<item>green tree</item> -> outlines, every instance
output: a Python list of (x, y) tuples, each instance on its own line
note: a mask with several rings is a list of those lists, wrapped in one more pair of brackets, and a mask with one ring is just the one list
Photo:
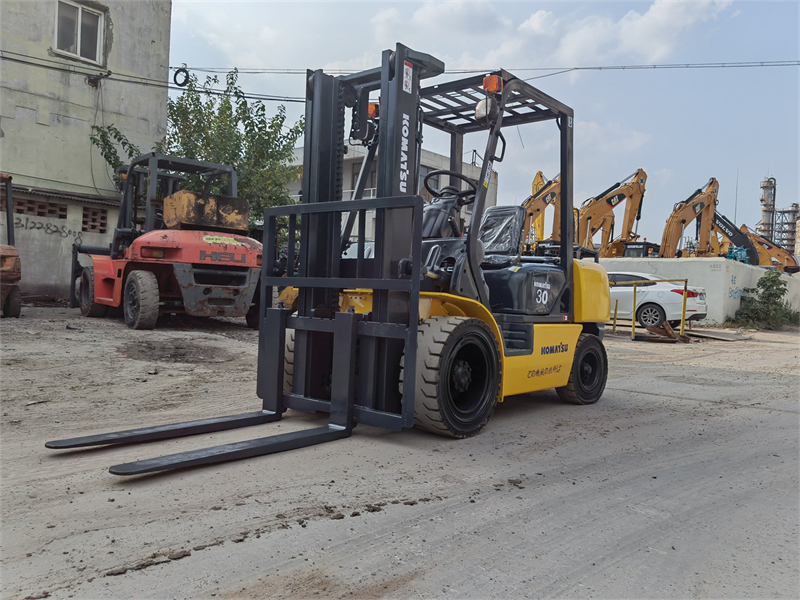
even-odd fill
[(124, 164), (119, 155), (116, 145), (118, 144), (124, 152), (129, 160), (141, 155), (142, 151), (134, 144), (112, 124), (107, 126), (93, 126), (90, 138), (92, 144), (96, 146), (107, 163), (113, 169), (113, 181), (116, 187), (120, 188), (120, 174), (115, 170)]
[[(260, 223), (265, 207), (293, 203), (286, 186), (300, 176), (300, 168), (291, 165), (295, 144), (303, 132), (302, 120), (292, 126), (286, 126), (286, 110), (279, 105), (274, 115), (268, 117), (265, 105), (261, 101), (249, 102), (238, 84), (238, 71), (234, 70), (226, 75), (226, 87), (223, 93), (211, 93), (212, 86), (219, 83), (217, 76), (209, 77), (199, 86), (196, 76), (190, 75), (186, 88), (176, 99), (169, 99), (167, 133), (165, 141), (156, 148), (159, 152), (204, 161), (234, 166), (237, 171), (238, 195), (249, 200), (251, 224)], [(203, 189), (195, 182), (191, 182), (193, 189)]]
[(731, 324), (747, 327), (765, 329), (779, 329), (786, 324), (800, 325), (800, 312), (793, 310), (787, 301), (782, 300), (788, 291), (786, 282), (782, 280), (780, 271), (772, 270), (765, 273), (757, 282), (757, 288), (746, 288), (742, 297), (740, 307), (737, 311)]
[[(196, 75), (190, 75), (186, 88), (177, 98), (168, 100), (167, 115), (167, 133), (165, 139), (154, 147), (156, 152), (236, 167), (238, 196), (249, 200), (251, 226), (261, 223), (265, 207), (294, 203), (287, 189), (288, 184), (301, 176), (301, 167), (291, 165), (295, 144), (304, 131), (302, 119), (292, 126), (287, 125), (285, 107), (279, 105), (274, 115), (269, 116), (263, 103), (259, 101), (249, 102), (238, 84), (238, 70), (234, 70), (226, 75), (226, 86), (223, 92), (211, 91), (219, 82), (218, 77), (207, 77), (204, 83), (199, 84)], [(130, 159), (142, 154), (140, 150), (134, 145), (113, 125), (92, 128), (91, 142), (99, 148), (106, 162), (114, 169), (123, 164), (117, 145)], [(203, 183), (198, 177), (190, 177), (184, 188), (202, 191)], [(217, 178), (210, 192), (224, 194), (224, 178)], [(119, 178), (115, 176), (115, 183), (119, 184)]]

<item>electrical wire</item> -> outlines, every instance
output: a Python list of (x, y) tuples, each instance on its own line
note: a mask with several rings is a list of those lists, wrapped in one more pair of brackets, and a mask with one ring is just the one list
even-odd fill
[[(528, 67), (508, 68), (507, 71), (515, 72), (538, 71), (555, 71), (547, 76), (568, 72), (587, 70), (632, 70), (655, 69), (696, 69), (719, 68), (766, 67), (789, 66), (800, 66), (800, 60), (785, 60), (783, 61), (751, 61), (700, 63), (680, 63), (658, 64), (559, 67)], [(307, 69), (281, 68), (283, 69), (236, 68), (242, 74), (303, 75), (307, 73)], [(448, 69), (443, 72), (447, 74), (465, 74), (488, 73), (499, 70), (495, 68), (480, 69), (476, 68), (468, 69)], [(235, 68), (211, 67), (186, 67), (193, 71), (208, 73), (228, 73)], [(346, 70), (332, 70), (325, 73), (345, 75), (352, 74), (358, 71)], [(173, 71), (183, 67), (168, 67)]]

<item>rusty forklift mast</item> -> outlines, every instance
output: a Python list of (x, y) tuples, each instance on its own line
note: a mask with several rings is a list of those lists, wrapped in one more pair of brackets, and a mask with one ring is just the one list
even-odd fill
[[(441, 411), (455, 411), (451, 421), (464, 429), (441, 433), (462, 438), (480, 431), (501, 395), (525, 392), (537, 381), (530, 375), (533, 364), (559, 364), (537, 373), (539, 389), (556, 387), (566, 400), (580, 405), (596, 402), (606, 385), (607, 361), (601, 340), (609, 305), (607, 279), (601, 266), (573, 260), (573, 229), (568, 219), (561, 222), (561, 249), (558, 257), (520, 259), (523, 207), (493, 207), (482, 221), (492, 163), (502, 161), (506, 146), (501, 127), (553, 120), (560, 129), (561, 209), (567, 215), (572, 209), (572, 110), (504, 70), (422, 88), (421, 81), (444, 72), (442, 61), (400, 45), (383, 52), (381, 67), (335, 78), (320, 70), (307, 72), (302, 204), (269, 208), (265, 211), (257, 383), (261, 409), (248, 413), (49, 442), (47, 448), (59, 449), (149, 441), (278, 421), (286, 408), (330, 413), (325, 426), (113, 466), (110, 473), (128, 475), (214, 463), (309, 446), (350, 436), (357, 422), (397, 431), (415, 425), (415, 396), (420, 396), (417, 355), (423, 328), (433, 322), (473, 322), (473, 333), (462, 339), (475, 356), (454, 355), (455, 369), (441, 376), (456, 386), (450, 392), (476, 392), (474, 405), (447, 404)], [(473, 223), (464, 237), (424, 236), (422, 196), (417, 195), (423, 122), (451, 135), (450, 186), (437, 191), (440, 203), (473, 202)], [(362, 168), (362, 175), (377, 161), (378, 187), (375, 199), (342, 199), (345, 110), (352, 110), (351, 137), (373, 145)], [(511, 308), (492, 312), (493, 280), (501, 292), (512, 278), (533, 288), (535, 276), (541, 301), (524, 316)], [(464, 134), (483, 131), (489, 133), (480, 179), (477, 183), (460, 174)], [(283, 227), (287, 238), (287, 264), (293, 264), (299, 240), (299, 269), (280, 279), (271, 272), (276, 256), (275, 238)], [(479, 235), (487, 223), (505, 224), (510, 246), (488, 260), (490, 243)], [(298, 288), (297, 311), (269, 307), (274, 285)], [(286, 390), (287, 330), (293, 333), (291, 385)], [(482, 315), (483, 320), (430, 310), (450, 302), (451, 308)], [(375, 215), (372, 257), (366, 257), (368, 212)], [(467, 368), (470, 360), (494, 373), (483, 379)], [(355, 257), (343, 256), (355, 228)], [(507, 302), (531, 302), (532, 293), (521, 293)], [(370, 93), (379, 93), (379, 106), (370, 106)], [(462, 191), (452, 184), (461, 179), (471, 189)], [(437, 225), (436, 206), (426, 215)]]

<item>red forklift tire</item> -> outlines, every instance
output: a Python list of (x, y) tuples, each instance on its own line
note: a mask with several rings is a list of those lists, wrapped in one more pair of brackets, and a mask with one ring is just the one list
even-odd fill
[[(417, 361), (415, 393), (415, 425), (430, 432), (450, 437), (463, 438), (475, 435), (485, 426), (493, 412), (501, 392), (501, 371), (500, 352), (496, 338), (488, 325), (479, 319), (463, 317), (433, 317), (422, 322), (418, 329)], [(401, 393), (403, 371), (401, 362)]]
[(584, 333), (579, 336), (567, 385), (556, 389), (558, 394), (561, 399), (572, 404), (585, 405), (596, 403), (600, 398), (605, 388), (608, 374), (608, 362), (605, 348), (597, 336), (590, 334)]
[(2, 308), (3, 308), (3, 316), (17, 318), (21, 316), (21, 308), (22, 302), (20, 290), (17, 286), (14, 286), (9, 293)]
[(123, 295), (124, 316), (126, 324), (133, 329), (154, 329), (159, 313), (159, 293), (158, 282), (155, 274), (150, 271), (134, 270), (127, 277)]
[(80, 286), (77, 292), (81, 313), (85, 317), (105, 317), (108, 307), (105, 305), (94, 303), (95, 296), (94, 271), (93, 267), (84, 267), (80, 279)]

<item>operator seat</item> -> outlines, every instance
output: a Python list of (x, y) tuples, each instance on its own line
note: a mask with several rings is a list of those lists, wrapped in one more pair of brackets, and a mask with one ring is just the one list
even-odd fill
[(486, 209), (477, 239), (483, 244), (484, 256), (481, 263), (481, 269), (501, 269), (520, 263), (521, 249), (521, 238), (527, 210), (522, 206), (493, 206)]

